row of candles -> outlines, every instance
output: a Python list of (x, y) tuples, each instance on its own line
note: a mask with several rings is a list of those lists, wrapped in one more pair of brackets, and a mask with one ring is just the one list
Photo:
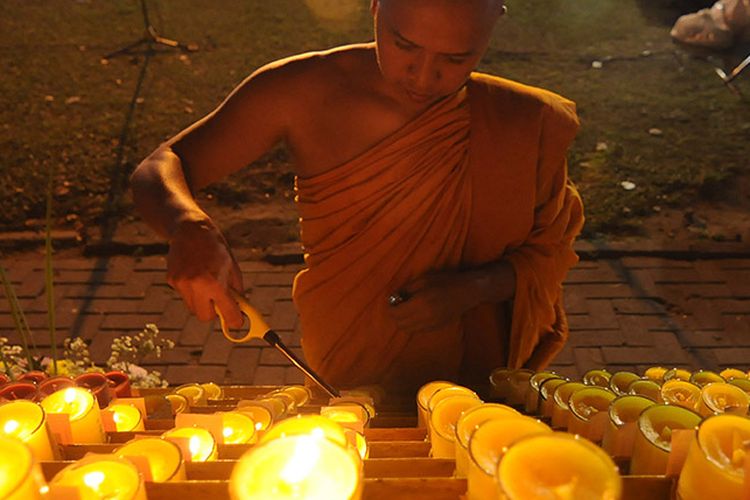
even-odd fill
[[(523, 491), (540, 491), (546, 480), (554, 493), (550, 498), (577, 498), (567, 493), (597, 486), (603, 498), (617, 498), (621, 487), (612, 456), (620, 463), (629, 463), (629, 474), (678, 476), (678, 493), (683, 500), (707, 498), (745, 498), (750, 492), (750, 460), (744, 457), (750, 449), (750, 419), (747, 415), (750, 401), (750, 379), (745, 371), (726, 368), (721, 373), (652, 367), (641, 374), (626, 371), (611, 373), (602, 369), (588, 371), (580, 380), (573, 381), (549, 371), (497, 369), (491, 376), (493, 397), (506, 405), (483, 403), (468, 389), (445, 382), (434, 382), (423, 387), (418, 395), (420, 416), (429, 426), (433, 457), (456, 457), (456, 476), (468, 476), (468, 499), (501, 498), (533, 498), (512, 494), (520, 483), (534, 484)], [(558, 456), (555, 450), (571, 447), (568, 459)], [(559, 439), (567, 439), (582, 451), (572, 452), (573, 445), (560, 445)], [(530, 460), (526, 473), (519, 465), (522, 456)], [(541, 436), (535, 441), (520, 438), (547, 435), (548, 443)]]
[[(320, 415), (295, 415), (298, 408), (307, 404), (312, 396), (306, 387), (286, 386), (255, 400), (239, 401), (235, 410), (206, 414), (190, 414), (188, 409), (222, 397), (220, 386), (210, 384), (188, 384), (177, 388), (166, 397), (179, 410), (175, 416), (175, 426), (158, 436), (138, 436), (110, 454), (89, 454), (58, 472), (47, 485), (40, 472), (39, 461), (59, 460), (58, 445), (70, 443), (103, 443), (106, 439), (106, 421), (122, 424), (110, 430), (143, 431), (146, 410), (136, 399), (117, 399), (105, 408), (99, 409), (91, 390), (79, 387), (66, 387), (46, 397), (39, 403), (28, 400), (17, 400), (0, 404), (0, 498), (14, 500), (64, 497), (69, 498), (146, 499), (145, 481), (178, 481), (186, 479), (184, 463), (217, 460), (219, 444), (254, 444), (235, 466), (230, 483), (232, 498), (358, 498), (361, 492), (362, 461), (368, 454), (363, 430), (374, 415), (373, 401), (360, 398), (338, 398), (320, 409)], [(65, 426), (55, 419), (62, 414)], [(186, 408), (179, 408), (184, 399), (188, 402)], [(120, 407), (129, 409), (120, 415)], [(110, 412), (115, 418), (104, 417)]]
[(107, 407), (112, 399), (116, 398), (131, 397), (130, 381), (128, 375), (121, 371), (99, 372), (86, 372), (73, 378), (65, 375), (49, 376), (43, 371), (29, 371), (21, 375), (15, 380), (11, 380), (4, 374), (0, 374), (0, 402), (19, 399), (23, 399), (35, 401), (40, 401), (54, 392), (67, 387), (77, 386), (89, 389), (94, 395), (101, 408)]

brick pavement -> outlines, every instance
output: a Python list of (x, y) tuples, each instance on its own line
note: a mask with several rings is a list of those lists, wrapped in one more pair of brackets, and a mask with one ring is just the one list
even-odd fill
[[(717, 370), (729, 366), (750, 370), (750, 258), (730, 258), (707, 260), (685, 260), (646, 256), (582, 260), (567, 276), (565, 297), (571, 329), (571, 339), (552, 366), (557, 372), (576, 377), (591, 368), (642, 370), (652, 364)], [(149, 367), (161, 370), (172, 384), (210, 380), (223, 383), (264, 384), (299, 383), (302, 376), (279, 354), (259, 341), (237, 347), (224, 341), (216, 323), (202, 323), (191, 317), (176, 294), (165, 283), (165, 258), (160, 256), (138, 258), (118, 256), (91, 258), (56, 258), (55, 292), (58, 338), (76, 334), (89, 341), (93, 359), (97, 364), (106, 361), (112, 339), (120, 335), (137, 333), (146, 323), (155, 322), (163, 334), (177, 343), (164, 359), (149, 361)], [(300, 265), (274, 265), (255, 261), (240, 264), (246, 283), (254, 284), (249, 297), (288, 345), (300, 353), (297, 317), (290, 299), (291, 282)], [(3, 258), (37, 344), (44, 350), (49, 348), (43, 263), (39, 254)], [(0, 297), (0, 335), (18, 343), (4, 293)]]

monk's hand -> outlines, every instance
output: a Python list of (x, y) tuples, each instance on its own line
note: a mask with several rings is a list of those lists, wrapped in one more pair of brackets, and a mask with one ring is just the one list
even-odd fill
[(388, 297), (389, 311), (395, 321), (400, 332), (408, 334), (419, 334), (437, 330), (459, 320), (462, 314), (477, 305), (476, 294), (472, 293), (472, 282), (466, 276), (459, 272), (444, 271), (425, 275), (408, 284)]
[(214, 305), (222, 312), (229, 327), (238, 328), (243, 325), (244, 319), (237, 303), (229, 294), (229, 287), (239, 291), (243, 290), (241, 273), (224, 237), (211, 219), (206, 216), (182, 221), (178, 224), (171, 237), (167, 262), (167, 282), (180, 294), (189, 310), (201, 321), (209, 321), (216, 316)]

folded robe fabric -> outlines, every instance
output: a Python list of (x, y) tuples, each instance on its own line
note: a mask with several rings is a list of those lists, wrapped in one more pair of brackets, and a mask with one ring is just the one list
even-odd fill
[[(567, 324), (561, 304), (561, 284), (568, 269), (578, 260), (571, 245), (583, 222), (581, 199), (568, 181), (565, 156), (578, 127), (573, 103), (549, 92), (475, 72), (463, 90), (440, 101), (399, 130), (351, 160), (313, 178), (297, 178), (297, 198), (307, 267), (295, 279), (293, 297), (300, 316), (303, 352), (310, 365), (332, 384), (341, 388), (375, 384), (412, 390), (427, 381), (438, 379), (486, 381), (490, 370), (498, 366), (545, 366), (562, 347), (567, 337)], [(410, 281), (430, 271), (473, 268), (505, 258), (514, 266), (517, 282), (513, 303), (483, 304), (438, 331), (412, 336), (399, 332), (388, 314), (387, 296)]]

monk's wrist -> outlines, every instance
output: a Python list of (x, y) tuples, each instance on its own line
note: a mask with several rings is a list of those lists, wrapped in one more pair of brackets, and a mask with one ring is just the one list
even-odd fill
[(483, 303), (497, 303), (513, 299), (515, 295), (516, 277), (513, 265), (506, 261), (499, 261), (489, 265), (474, 269), (466, 272), (469, 285), (469, 292), (474, 298), (477, 305)]

